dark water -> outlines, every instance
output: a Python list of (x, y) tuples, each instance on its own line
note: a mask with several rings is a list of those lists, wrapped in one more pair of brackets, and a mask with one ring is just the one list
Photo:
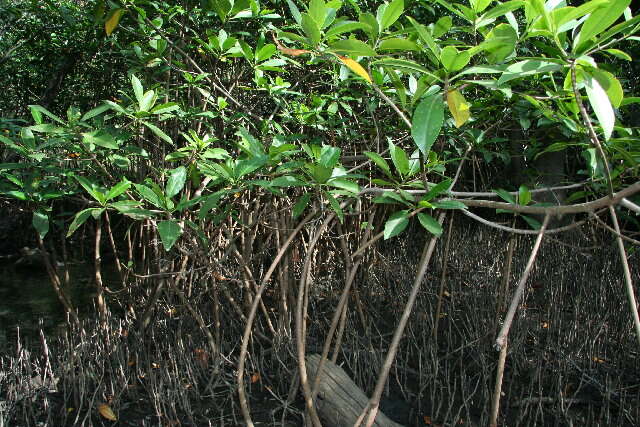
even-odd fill
[[(41, 327), (47, 335), (53, 332), (60, 326), (66, 324), (66, 317), (63, 307), (56, 294), (44, 269), (32, 267), (16, 267), (11, 264), (0, 265), (0, 353), (15, 344), (18, 335), (27, 340), (37, 338)], [(71, 297), (74, 305), (80, 313), (91, 311), (94, 289), (92, 279), (92, 267), (88, 265), (77, 264), (70, 266), (70, 284), (65, 290)]]

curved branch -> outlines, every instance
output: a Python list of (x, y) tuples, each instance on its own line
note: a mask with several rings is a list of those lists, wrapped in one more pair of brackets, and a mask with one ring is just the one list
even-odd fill
[[(495, 222), (487, 220), (475, 214), (466, 210), (462, 210), (463, 214), (481, 223), (490, 227), (515, 234), (534, 235), (538, 234), (540, 232), (537, 230), (533, 230), (517, 229), (512, 227), (504, 226)], [(588, 221), (585, 219), (565, 226), (553, 229), (546, 231), (546, 234), (551, 234), (563, 232), (577, 227), (582, 225)]]
[(620, 203), (622, 206), (639, 214), (640, 214), (640, 206), (639, 206), (625, 198), (623, 198)]
[(439, 200), (452, 200), (461, 202), (470, 207), (476, 207), (509, 210), (511, 212), (544, 215), (548, 214), (560, 216), (560, 215), (592, 212), (599, 209), (618, 204), (623, 199), (640, 191), (640, 180), (617, 193), (603, 197), (593, 201), (572, 205), (543, 207), (535, 206), (527, 206), (512, 204), (504, 202), (496, 202), (484, 200), (445, 198)]

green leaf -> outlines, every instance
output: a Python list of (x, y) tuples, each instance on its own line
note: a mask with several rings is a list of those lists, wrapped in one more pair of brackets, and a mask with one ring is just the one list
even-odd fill
[(531, 59), (521, 61), (511, 65), (504, 71), (498, 81), (498, 85), (500, 85), (511, 80), (522, 77), (542, 73), (558, 71), (564, 68), (560, 64), (553, 62)]
[(590, 39), (596, 36), (606, 29), (611, 25), (616, 22), (618, 18), (622, 15), (631, 2), (631, 0), (611, 0), (607, 2), (606, 6), (598, 8), (592, 12), (587, 20), (583, 23), (580, 31), (574, 43), (573, 52), (578, 52), (580, 48), (586, 44)]
[(383, 30), (389, 27), (394, 24), (404, 11), (404, 0), (393, 0), (391, 3), (387, 4), (383, 14), (379, 21), (380, 29)]
[(598, 81), (592, 75), (585, 73), (585, 87), (589, 101), (603, 130), (605, 140), (608, 140), (612, 134), (615, 122), (615, 115), (611, 103), (607, 94)]
[(365, 27), (365, 31), (371, 39), (375, 39), (379, 36), (380, 30), (378, 22), (372, 14), (367, 12), (368, 13), (363, 13), (359, 14), (359, 20)]
[(71, 236), (89, 217), (93, 216), (94, 211), (103, 211), (103, 208), (88, 208), (90, 209), (85, 209), (77, 213), (76, 213), (67, 233), (67, 237)]
[(29, 107), (32, 112), (35, 111), (38, 113), (41, 113), (47, 116), (60, 124), (65, 125), (66, 123), (59, 117), (49, 111), (45, 108), (39, 105), (29, 105)]
[(439, 202), (433, 202), (432, 204), (434, 208), (441, 209), (462, 209), (466, 210), (467, 206), (462, 202), (455, 200), (443, 200)]
[(38, 233), (41, 239), (44, 239), (49, 230), (49, 219), (48, 215), (44, 212), (40, 211), (33, 211), (32, 224), (35, 229)]
[(392, 143), (394, 142), (389, 141), (389, 149), (392, 160), (394, 165), (396, 169), (402, 176), (406, 176), (409, 172), (410, 168), (408, 158), (404, 150)]
[(327, 181), (327, 185), (338, 188), (343, 189), (351, 193), (358, 194), (360, 189), (357, 183), (348, 179), (342, 178), (334, 178)]
[(470, 56), (469, 52), (465, 51), (459, 52), (456, 47), (452, 46), (448, 46), (441, 50), (440, 59), (443, 65), (447, 71), (451, 72), (460, 70), (468, 64), (470, 60)]
[(429, 201), (437, 197), (444, 192), (447, 192), (451, 186), (451, 179), (446, 179), (430, 188), (428, 192), (421, 198), (421, 201)]
[(333, 169), (337, 164), (340, 157), (341, 151), (339, 148), (327, 145), (323, 145), (321, 150), (319, 159), (318, 161), (320, 165), (330, 169)]
[(303, 194), (293, 207), (292, 214), (294, 219), (298, 218), (304, 211), (309, 203), (309, 202), (311, 198), (311, 193), (309, 192), (304, 194)]
[(139, 110), (144, 112), (148, 112), (153, 106), (154, 105), (157, 98), (155, 92), (156, 91), (150, 90), (145, 93), (144, 94), (142, 98), (139, 102)]
[(426, 43), (428, 47), (432, 52), (438, 59), (441, 57), (441, 50), (439, 46), (435, 42), (429, 30), (421, 24), (417, 22), (411, 17), (406, 17), (412, 24), (416, 30), (420, 38)]
[(298, 25), (300, 25), (302, 20), (301, 14), (297, 6), (291, 0), (287, 0), (287, 3), (292, 16)]
[(165, 192), (165, 197), (172, 198), (182, 190), (185, 184), (187, 175), (187, 171), (184, 166), (180, 166), (180, 167), (173, 169), (167, 181)]
[(220, 190), (215, 193), (205, 197), (203, 197), (204, 200), (202, 204), (199, 212), (198, 217), (201, 220), (205, 219), (210, 211), (217, 208), (221, 199), (231, 191), (228, 190)]
[(384, 158), (382, 158), (379, 154), (372, 152), (365, 151), (364, 154), (378, 166), (388, 177), (393, 178), (393, 176), (391, 173), (390, 167), (389, 165)]
[(604, 52), (606, 52), (614, 56), (627, 61), (633, 61), (633, 58), (627, 53), (618, 49), (612, 49), (614, 48), (610, 49), (605, 49)]
[(164, 247), (165, 251), (169, 251), (181, 235), (183, 231), (178, 222), (174, 220), (167, 220), (165, 221), (161, 221), (157, 223), (157, 229)]
[(622, 101), (624, 97), (623, 90), (620, 82), (614, 75), (609, 72), (599, 69), (592, 69), (590, 72), (606, 92), (614, 108), (619, 108)]
[(85, 121), (97, 116), (108, 110), (112, 108), (111, 106), (107, 104), (103, 104), (89, 111), (82, 116), (81, 121)]
[(312, 164), (308, 163), (306, 167), (315, 181), (320, 184), (324, 184), (327, 180), (331, 178), (333, 170), (324, 166), (317, 164)]
[(344, 221), (344, 213), (341, 208), (339, 203), (335, 197), (331, 194), (329, 192), (325, 192), (324, 194), (328, 200), (330, 205), (332, 209), (336, 214), (339, 219), (339, 220), (342, 224)]
[(363, 29), (365, 26), (363, 23), (354, 21), (338, 21), (330, 28), (325, 32), (326, 37), (329, 38), (342, 34), (346, 32), (351, 32), (359, 29)]
[(487, 60), (491, 63), (499, 63), (503, 61), (512, 54), (515, 49), (518, 37), (516, 31), (509, 24), (499, 24), (488, 33), (483, 44), (486, 43), (488, 47), (484, 49), (487, 53)]
[(524, 185), (519, 186), (518, 199), (519, 204), (524, 206), (528, 205), (531, 200), (532, 199), (530, 190)]
[(255, 56), (256, 62), (260, 62), (264, 61), (272, 56), (276, 53), (277, 49), (275, 45), (273, 44), (266, 44), (258, 51), (257, 51)]
[(367, 44), (359, 40), (355, 39), (346, 39), (335, 42), (330, 45), (331, 51), (347, 55), (360, 56), (366, 57), (371, 56), (375, 56), (377, 55), (374, 49), (373, 49)]
[(169, 103), (162, 104), (155, 107), (150, 111), (153, 114), (164, 114), (175, 111), (180, 109), (179, 105), (175, 102), (167, 102)]
[[(383, 194), (373, 199), (373, 203), (389, 204), (393, 204), (400, 203), (410, 207), (412, 206), (411, 203), (408, 203), (407, 199), (400, 194), (392, 191), (385, 191)], [(409, 200), (413, 201), (413, 196)]]
[(140, 80), (134, 75), (136, 74), (132, 74), (131, 77), (132, 89), (133, 87), (134, 94), (139, 105), (143, 104), (144, 92), (143, 87)]
[(443, 231), (441, 224), (435, 219), (431, 216), (425, 213), (421, 212), (417, 214), (420, 223), (427, 231), (436, 236), (440, 236)]
[(268, 156), (264, 155), (260, 156), (257, 156), (249, 159), (245, 159), (237, 161), (234, 170), (235, 178), (239, 179), (259, 169), (266, 164), (268, 160)]
[(452, 20), (451, 16), (444, 16), (440, 18), (436, 22), (433, 29), (433, 37), (437, 39), (438, 38), (445, 34), (451, 29), (452, 25)]
[(502, 3), (490, 10), (483, 14), (478, 20), (476, 24), (477, 29), (481, 28), (491, 23), (494, 19), (513, 11), (521, 7), (525, 4), (525, 1), (519, 0), (507, 1), (509, 2)]
[(145, 121), (141, 121), (141, 123), (151, 130), (153, 133), (161, 139), (168, 143), (172, 145), (174, 145), (172, 139), (166, 134), (156, 126), (150, 123)]
[(377, 50), (391, 50), (414, 51), (419, 51), (420, 49), (418, 45), (414, 42), (407, 39), (401, 38), (391, 38), (382, 40), (378, 46)]
[(133, 184), (137, 192), (148, 202), (160, 209), (165, 209), (165, 203), (153, 190), (146, 186), (141, 184)]
[(106, 202), (106, 196), (99, 188), (97, 184), (82, 176), (75, 175), (75, 178), (86, 191), (97, 201), (103, 206)]
[[(628, 20), (622, 22), (610, 28), (606, 31), (600, 35), (596, 41), (596, 44), (601, 44), (605, 41), (617, 34), (637, 25), (640, 21), (640, 14)], [(640, 39), (636, 36), (628, 37), (628, 40), (640, 41)], [(629, 34), (626, 35), (629, 36)]]
[(510, 193), (505, 190), (501, 189), (494, 190), (494, 192), (499, 195), (502, 199), (509, 203), (514, 204), (516, 204), (516, 200), (514, 198)]
[(102, 129), (98, 129), (91, 132), (82, 133), (83, 143), (88, 144), (92, 144), (106, 148), (111, 149), (118, 149), (119, 145), (117, 141), (114, 136)]
[(302, 19), (301, 26), (311, 45), (316, 46), (320, 42), (321, 38), (320, 28), (318, 23), (316, 23), (314, 19), (306, 13), (302, 13)]
[(424, 98), (416, 108), (412, 120), (411, 134), (417, 146), (424, 155), (427, 156), (436, 138), (439, 134), (443, 124), (444, 118), (444, 104), (441, 93), (438, 92)]
[(391, 68), (394, 70), (401, 71), (409, 73), (414, 72), (419, 72), (433, 77), (440, 81), (430, 70), (423, 66), (413, 61), (401, 59), (389, 58), (383, 58), (383, 59), (372, 61), (370, 65), (380, 65)]
[(229, 154), (225, 149), (219, 148), (214, 148), (210, 149), (207, 149), (201, 156), (202, 158), (209, 159), (216, 159), (220, 160), (224, 159), (229, 158)]
[(409, 222), (408, 217), (408, 210), (401, 210), (391, 215), (385, 224), (383, 235), (385, 240), (398, 235), (403, 232), (406, 228)]
[(110, 189), (105, 198), (107, 202), (108, 201), (113, 199), (117, 197), (125, 192), (130, 188), (131, 184), (132, 183), (123, 177), (121, 181)]
[(326, 6), (324, 0), (311, 0), (309, 3), (308, 12), (309, 16), (317, 23), (318, 28), (321, 28), (325, 21), (326, 13)]

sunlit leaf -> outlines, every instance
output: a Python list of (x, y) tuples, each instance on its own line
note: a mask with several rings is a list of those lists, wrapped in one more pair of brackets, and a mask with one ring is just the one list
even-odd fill
[(391, 157), (393, 163), (396, 169), (402, 176), (406, 176), (408, 174), (410, 167), (408, 158), (404, 150), (389, 141), (389, 150)]
[(469, 63), (470, 59), (470, 54), (466, 51), (459, 52), (458, 49), (453, 46), (448, 46), (441, 50), (440, 59), (442, 63), (446, 70), (451, 72), (459, 70), (463, 68)]
[(367, 44), (359, 40), (355, 39), (345, 39), (332, 43), (330, 46), (332, 52), (356, 56), (376, 56), (376, 51)]
[(181, 166), (172, 170), (166, 185), (165, 194), (167, 198), (171, 198), (180, 192), (184, 186), (186, 181), (187, 173), (185, 166)]
[(347, 66), (347, 67), (370, 83), (372, 82), (371, 78), (368, 73), (359, 63), (354, 60), (350, 58), (338, 55), (338, 59)]
[(100, 414), (101, 415), (106, 419), (110, 421), (117, 421), (117, 418), (113, 411), (108, 405), (103, 403), (103, 404), (98, 405), (98, 410)]
[(605, 140), (608, 140), (612, 134), (615, 122), (615, 115), (611, 103), (607, 94), (600, 84), (597, 79), (590, 75), (585, 73), (585, 87), (589, 101), (604, 133)]
[(316, 46), (320, 42), (321, 36), (319, 25), (310, 15), (306, 13), (302, 13), (302, 17), (301, 26), (311, 45)]
[(606, 29), (616, 21), (624, 12), (631, 2), (631, 0), (609, 0), (606, 5), (595, 10), (590, 14), (588, 19), (583, 23), (579, 33), (574, 43), (574, 47), (573, 51), (576, 52), (592, 38)]
[(409, 222), (408, 217), (408, 210), (403, 210), (395, 213), (391, 215), (385, 224), (383, 235), (385, 240), (390, 238), (396, 236), (406, 229)]
[(447, 104), (451, 113), (455, 120), (455, 124), (457, 128), (458, 128), (468, 121), (470, 117), (470, 105), (463, 96), (458, 90), (453, 90), (446, 93)]
[(518, 200), (520, 205), (528, 205), (531, 200), (531, 193), (529, 189), (524, 185), (519, 186)]
[(111, 200), (117, 197), (122, 194), (130, 188), (131, 184), (131, 182), (127, 180), (127, 179), (123, 177), (121, 181), (110, 189), (105, 198), (107, 202), (108, 201)]
[(49, 219), (48, 215), (44, 212), (40, 211), (33, 211), (32, 224), (38, 233), (41, 239), (44, 239), (49, 230)]
[(562, 65), (554, 62), (532, 59), (521, 61), (511, 65), (504, 71), (498, 81), (498, 86), (508, 81), (526, 76), (549, 72), (557, 71), (563, 69)]
[(382, 15), (379, 20), (380, 27), (383, 30), (393, 25), (401, 15), (404, 10), (404, 0), (393, 0), (391, 3), (387, 4)]
[(444, 104), (442, 100), (442, 96), (439, 92), (432, 95), (425, 97), (416, 108), (412, 120), (411, 134), (417, 146), (424, 155), (427, 156), (431, 148), (442, 127), (444, 119)]

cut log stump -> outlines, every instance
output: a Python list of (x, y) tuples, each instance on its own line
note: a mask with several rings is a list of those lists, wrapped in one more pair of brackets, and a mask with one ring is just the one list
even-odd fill
[[(326, 426), (337, 427), (352, 427), (361, 413), (368, 404), (369, 400), (365, 394), (351, 379), (342, 368), (327, 360), (324, 364), (316, 402), (316, 406), (319, 416)], [(306, 357), (307, 370), (310, 383), (314, 380), (321, 355), (313, 354)], [(373, 425), (377, 427), (402, 427), (401, 425), (389, 419), (385, 414), (379, 410)]]

